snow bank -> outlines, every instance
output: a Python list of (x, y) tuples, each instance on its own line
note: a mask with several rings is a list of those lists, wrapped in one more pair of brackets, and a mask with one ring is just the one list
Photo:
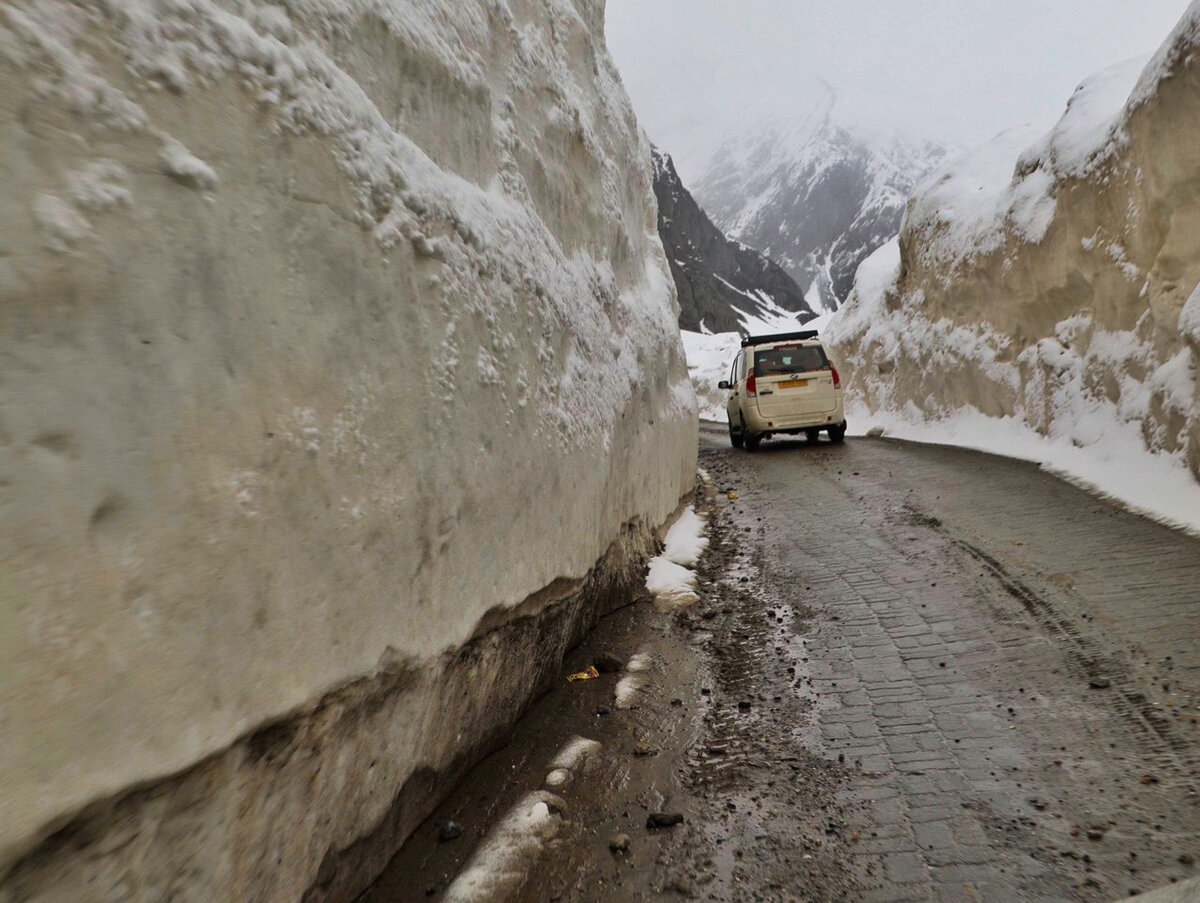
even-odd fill
[[(696, 411), (680, 345), (671, 279), (656, 231), (648, 149), (603, 42), (602, 3), (542, 0), (514, 5), (473, 0), (316, 0), (284, 5), (264, 2), (33, 0), (0, 8), (0, 203), (5, 245), (0, 268), (0, 401), (0, 546), (6, 550), (0, 577), (0, 871), (87, 805), (186, 771), (267, 726), (309, 718), (325, 765), (302, 792), (251, 799), (292, 756), (245, 757), (204, 796), (205, 832), (144, 820), (160, 844), (107, 844), (93, 867), (206, 875), (202, 899), (300, 900), (323, 865), (378, 825), (413, 770), (443, 768), (469, 747), (485, 719), (511, 713), (518, 702), (458, 709), (468, 727), (446, 723), (438, 695), (451, 653), (531, 599), (544, 606), (579, 588), (598, 560), (625, 578), (639, 573), (642, 542), (674, 512), (695, 479)], [(342, 752), (361, 724), (326, 725), (322, 699), (374, 681), (405, 688), (380, 764)], [(523, 693), (534, 669), (515, 667), (503, 678), (481, 673), (469, 693)], [(270, 868), (243, 859), (278, 835), (278, 824), (290, 825)], [(214, 810), (248, 812), (232, 832)], [(57, 884), (44, 897), (73, 899)]]
[(741, 336), (736, 333), (723, 333), (712, 335), (683, 331), (682, 338), (689, 374), (699, 402), (699, 418), (706, 421), (723, 423), (727, 421), (726, 402), (729, 393), (718, 388), (719, 381), (728, 380), (731, 365), (740, 348)]
[(951, 442), (1029, 458), (1163, 521), (1194, 530), (1200, 523), (1200, 395), (1200, 304), (1193, 290), (1200, 281), (1200, 232), (1194, 217), (1194, 185), (1200, 177), (1200, 68), (1193, 63), (1200, 40), (1200, 3), (1193, 3), (1175, 33), (1150, 64), (1125, 63), (1086, 81), (1075, 92), (1060, 123), (1034, 142), (1025, 131), (1009, 132), (976, 153), (948, 164), (919, 187), (899, 239), (862, 263), (853, 293), (825, 331), (847, 373), (849, 418), (858, 430), (884, 425), (891, 434), (928, 441)]
[(1033, 125), (1010, 129), (981, 147), (942, 164), (916, 187), (905, 218), (905, 231), (923, 235), (919, 252), (925, 264), (952, 268), (1002, 247), (1011, 232), (1034, 244), (1043, 241), (1056, 211), (1056, 187), (1062, 180), (1084, 178), (1111, 157), (1129, 138), (1123, 128), (1125, 105), (1147, 62), (1143, 57), (1116, 65), (1081, 83), (1067, 105), (1066, 112), (1050, 132), (1042, 135)]

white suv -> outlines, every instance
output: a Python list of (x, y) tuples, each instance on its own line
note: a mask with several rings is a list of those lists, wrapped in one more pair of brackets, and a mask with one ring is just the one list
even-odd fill
[(729, 378), (720, 382), (719, 387), (730, 391), (727, 409), (731, 445), (755, 451), (762, 440), (776, 434), (805, 434), (809, 441), (815, 441), (823, 429), (834, 443), (844, 440), (846, 425), (839, 373), (829, 359), (816, 331), (749, 337), (743, 340), (741, 350), (732, 363)]

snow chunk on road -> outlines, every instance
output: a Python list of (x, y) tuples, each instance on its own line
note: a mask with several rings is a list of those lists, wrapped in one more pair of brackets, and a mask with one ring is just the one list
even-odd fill
[(655, 605), (666, 612), (684, 608), (698, 600), (698, 596), (695, 592), (696, 574), (692, 570), (674, 563), (661, 556), (651, 560), (646, 583), (647, 589), (655, 596)]
[(695, 511), (694, 506), (689, 506), (666, 534), (663, 556), (675, 564), (690, 567), (695, 565), (708, 545), (708, 539), (704, 534), (706, 523)]
[(709, 542), (704, 535), (705, 521), (695, 511), (693, 506), (689, 506), (668, 532), (663, 553), (650, 561), (646, 584), (647, 589), (655, 598), (655, 605), (662, 611), (674, 611), (688, 606), (698, 599), (695, 589), (697, 574), (687, 566), (696, 564)]
[(577, 770), (585, 762), (595, 757), (600, 753), (602, 746), (599, 742), (579, 736), (574, 736), (557, 755), (550, 767), (556, 769)]
[(525, 879), (529, 860), (536, 857), (557, 832), (561, 820), (550, 808), (561, 809), (561, 801), (551, 794), (539, 791), (526, 795), (492, 832), (475, 853), (465, 869), (447, 889), (444, 899), (450, 903), (478, 903), (482, 901), (503, 899)]

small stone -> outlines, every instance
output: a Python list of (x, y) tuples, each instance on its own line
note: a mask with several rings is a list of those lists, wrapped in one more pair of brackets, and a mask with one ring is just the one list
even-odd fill
[(599, 716), (606, 716), (610, 714), (610, 709), (606, 706), (598, 706), (595, 713)]
[(748, 700), (742, 700), (738, 702), (738, 706), (739, 710), (748, 710), (752, 707), (752, 703)]
[(617, 673), (624, 669), (624, 662), (616, 655), (608, 651), (604, 651), (595, 657), (593, 664), (600, 673)]
[(712, 745), (707, 747), (708, 754), (712, 756), (724, 756), (726, 753), (726, 747), (718, 745)]
[(656, 812), (650, 814), (647, 819), (646, 824), (647, 829), (654, 829), (674, 827), (684, 822), (684, 816), (680, 813), (668, 813)]
[(443, 843), (455, 840), (462, 836), (463, 830), (461, 826), (455, 822), (449, 821), (442, 826), (439, 831), (438, 838), (439, 842)]
[(1195, 864), (1195, 858), (1190, 854), (1185, 853), (1179, 856), (1177, 861), (1181, 864), (1187, 866), (1191, 866)]
[(674, 707), (678, 707), (683, 705), (683, 700), (680, 698), (673, 698), (669, 704)]
[(629, 835), (623, 833), (619, 833), (612, 836), (609, 841), (609, 849), (613, 854), (629, 852), (631, 841)]
[(1091, 827), (1086, 832), (1086, 836), (1088, 840), (1094, 841), (1098, 841), (1102, 840), (1105, 834), (1105, 830), (1101, 827)]
[(687, 898), (692, 898), (696, 895), (695, 886), (691, 880), (683, 875), (674, 879), (670, 886), (670, 889)]
[(1111, 688), (1111, 679), (1104, 677), (1094, 677), (1089, 680), (1089, 688), (1098, 690)]
[(703, 687), (700, 691), (701, 695), (707, 696), (711, 694), (711, 689), (707, 687)]
[(636, 757), (648, 757), (657, 755), (658, 750), (654, 747), (642, 742), (640, 742), (633, 747), (633, 755)]
[(868, 430), (866, 434), (867, 437), (876, 439), (884, 437), (885, 432), (884, 427), (876, 426)]

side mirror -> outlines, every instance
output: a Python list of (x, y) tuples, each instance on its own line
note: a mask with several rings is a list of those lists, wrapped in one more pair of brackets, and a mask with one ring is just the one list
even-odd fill
[(727, 390), (731, 388), (731, 386), (728, 380), (721, 380), (718, 384), (718, 388), (722, 390)]

